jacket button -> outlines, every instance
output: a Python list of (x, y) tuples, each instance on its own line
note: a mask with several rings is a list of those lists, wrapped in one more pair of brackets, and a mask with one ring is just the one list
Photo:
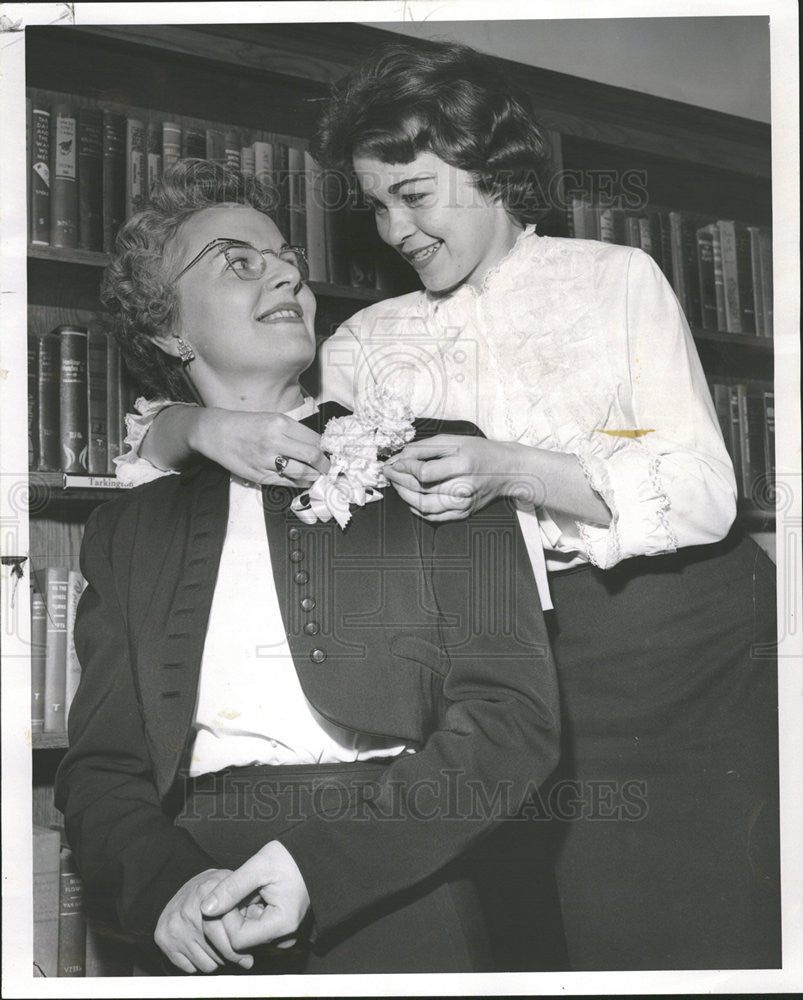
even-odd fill
[(290, 552), (289, 557), (290, 561), (294, 563), (300, 563), (304, 558), (304, 554), (302, 550), (295, 549)]
[(291, 540), (298, 540), (301, 536), (301, 529), (294, 527), (288, 530), (288, 535)]
[(316, 635), (319, 631), (319, 623), (312, 621), (305, 624), (304, 628), (304, 632), (308, 635)]
[(315, 663), (321, 663), (325, 660), (327, 655), (324, 649), (318, 648), (314, 648), (310, 653), (310, 659)]
[(300, 606), (303, 611), (308, 612), (312, 611), (316, 605), (314, 598), (310, 597), (304, 597), (300, 602)]
[(302, 570), (300, 570), (295, 573), (294, 579), (296, 584), (301, 585), (306, 584), (309, 580), (309, 573)]

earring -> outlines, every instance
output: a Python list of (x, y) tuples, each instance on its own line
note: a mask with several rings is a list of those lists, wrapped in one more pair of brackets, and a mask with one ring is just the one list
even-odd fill
[(191, 345), (180, 337), (177, 338), (177, 347), (181, 363), (186, 366), (195, 359), (195, 355)]

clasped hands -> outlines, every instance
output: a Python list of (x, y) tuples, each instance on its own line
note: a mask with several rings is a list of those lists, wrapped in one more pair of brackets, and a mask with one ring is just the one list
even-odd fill
[(308, 912), (310, 901), (302, 875), (289, 852), (277, 841), (271, 841), (236, 870), (210, 869), (192, 878), (179, 889), (162, 911), (153, 938), (165, 955), (176, 967), (187, 973), (212, 973), (226, 962), (250, 970), (254, 961), (251, 948), (273, 942), (279, 948), (291, 947), (295, 942), (295, 934)]

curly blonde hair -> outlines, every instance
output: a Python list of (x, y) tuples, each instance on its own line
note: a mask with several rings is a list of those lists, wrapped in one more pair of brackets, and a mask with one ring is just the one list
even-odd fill
[(180, 267), (178, 260), (172, 260), (171, 244), (183, 222), (198, 212), (219, 204), (234, 203), (247, 205), (268, 215), (276, 208), (277, 196), (274, 189), (225, 165), (206, 160), (186, 159), (172, 165), (153, 189), (148, 207), (125, 222), (118, 233), (110, 262), (104, 273), (100, 297), (109, 312), (108, 323), (119, 345), (126, 364), (141, 389), (146, 395), (190, 402), (193, 398), (183, 375), (180, 361), (164, 353), (151, 339), (175, 329), (179, 319), (177, 295), (173, 283)]

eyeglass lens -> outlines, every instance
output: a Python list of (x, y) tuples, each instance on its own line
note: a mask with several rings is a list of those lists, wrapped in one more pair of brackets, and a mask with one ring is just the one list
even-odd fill
[(256, 247), (233, 245), (225, 248), (224, 253), (228, 262), (238, 276), (246, 280), (253, 280), (259, 278), (265, 273), (268, 263), (267, 258), (275, 257), (295, 267), (304, 281), (308, 278), (308, 267), (306, 259), (301, 251), (293, 247), (286, 247), (277, 252), (270, 250), (259, 251)]

